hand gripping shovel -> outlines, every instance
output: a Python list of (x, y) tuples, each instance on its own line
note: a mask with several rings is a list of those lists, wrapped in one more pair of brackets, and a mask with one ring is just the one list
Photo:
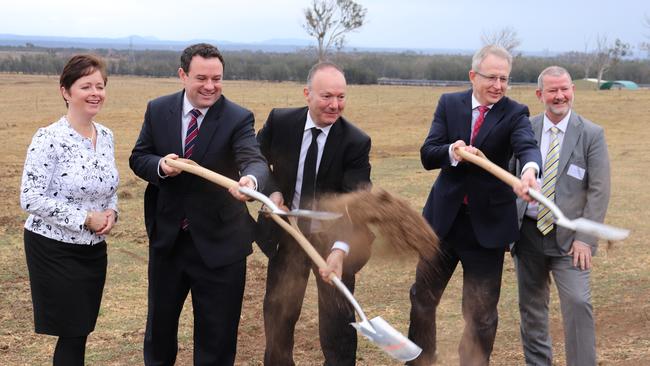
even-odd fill
[[(630, 231), (626, 229), (619, 228), (589, 220), (585, 218), (569, 219), (563, 214), (557, 205), (540, 192), (531, 189), (528, 193), (533, 198), (543, 205), (549, 208), (555, 219), (555, 224), (571, 230), (590, 234), (603, 239), (612, 241), (625, 239), (629, 235)], [(466, 160), (479, 166), (509, 185), (514, 187), (520, 183), (519, 179), (505, 170), (490, 161), (483, 153), (479, 151), (480, 156), (475, 155), (468, 152), (461, 148), (455, 148), (456, 153), (461, 156)]]
[[(345, 296), (350, 302), (361, 319), (358, 323), (351, 323), (360, 333), (394, 358), (404, 362), (415, 359), (423, 350), (395, 329), (380, 316), (369, 320), (351, 293), (336, 275), (332, 273), (329, 277), (335, 285)], [(240, 192), (246, 194), (268, 205), (266, 211), (276, 223), (294, 237), (298, 243), (306, 253), (319, 268), (327, 268), (327, 263), (298, 229), (295, 219), (296, 215), (290, 215), (291, 225), (277, 215), (285, 213), (275, 206), (268, 197), (258, 192), (240, 188)], [(193, 162), (182, 159), (166, 159), (165, 163), (171, 166), (202, 177), (215, 183), (225, 188), (230, 188), (239, 184), (233, 180), (204, 168)]]

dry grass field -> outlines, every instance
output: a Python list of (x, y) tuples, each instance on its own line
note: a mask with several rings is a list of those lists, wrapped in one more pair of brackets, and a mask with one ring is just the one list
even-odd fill
[[(609, 248), (604, 242), (594, 262), (593, 289), (600, 365), (650, 365), (650, 257), (648, 253), (650, 193), (644, 184), (650, 180), (650, 130), (647, 125), (650, 114), (650, 91), (578, 91), (575, 110), (605, 127), (612, 164), (612, 197), (607, 218), (607, 223), (632, 229), (630, 238)], [(142, 214), (144, 184), (128, 169), (128, 157), (140, 128), (146, 103), (151, 98), (178, 90), (180, 83), (174, 79), (110, 77), (107, 102), (97, 120), (111, 128), (116, 135), (116, 156), (121, 176), (120, 195), (121, 220), (109, 240), (109, 268), (102, 306), (96, 330), (89, 338), (86, 358), (89, 365), (142, 365), (142, 345), (146, 311), (147, 245)], [(19, 207), (19, 185), (26, 149), (35, 130), (58, 119), (66, 111), (57, 90), (57, 77), (0, 74), (0, 263), (0, 365), (49, 365), (56, 338), (34, 334), (29, 286), (22, 242), (22, 226), (26, 217)], [(421, 210), (436, 173), (422, 170), (419, 160), (419, 148), (427, 133), (438, 96), (453, 89), (418, 87), (350, 86), (346, 116), (372, 135), (373, 143), (371, 159), (374, 183), (409, 200), (416, 210)], [(381, 316), (403, 333), (407, 332), (409, 309), (408, 290), (414, 276), (415, 258), (394, 258), (376, 254), (359, 274), (357, 289), (358, 299), (369, 316)], [(261, 307), (266, 271), (265, 257), (257, 250), (248, 260), (248, 277), (240, 328), (237, 365), (261, 365), (264, 347)], [(260, 129), (271, 107), (303, 106), (302, 85), (289, 83), (234, 82), (225, 82), (224, 92), (229, 98), (253, 110), (257, 118), (256, 129)], [(512, 260), (508, 257), (506, 261), (500, 310), (500, 321), (493, 358), (493, 365), (523, 365), (523, 358), (519, 339), (516, 285)], [(461, 273), (456, 273), (443, 298), (438, 314), (439, 347), (442, 365), (458, 364), (456, 351), (463, 324), (460, 309)], [(295, 356), (298, 365), (318, 365), (323, 363), (318, 343), (315, 286), (311, 280), (296, 335)], [(178, 365), (190, 365), (192, 357), (191, 305), (188, 300), (181, 322)], [(551, 317), (556, 365), (564, 365), (563, 337), (556, 291), (552, 293)], [(362, 338), (358, 352), (359, 365), (397, 365), (374, 346)], [(533, 114), (542, 109), (530, 87), (516, 87), (508, 93), (511, 97), (529, 105)]]

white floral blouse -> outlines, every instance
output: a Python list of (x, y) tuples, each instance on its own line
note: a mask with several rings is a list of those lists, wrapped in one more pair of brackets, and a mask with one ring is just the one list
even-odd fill
[(92, 147), (92, 141), (76, 132), (64, 116), (58, 121), (37, 131), (28, 149), (22, 179), (20, 199), (21, 207), (30, 214), (25, 224), (27, 230), (55, 240), (67, 243), (94, 245), (104, 240), (104, 236), (94, 234), (85, 227), (84, 223), (88, 211), (101, 211), (112, 208), (117, 214), (117, 189), (119, 177), (114, 157), (114, 143), (112, 131), (100, 124), (93, 122), (97, 132), (96, 147)]

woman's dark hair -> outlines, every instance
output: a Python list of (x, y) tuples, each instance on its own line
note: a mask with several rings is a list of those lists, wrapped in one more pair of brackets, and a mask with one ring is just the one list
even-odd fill
[(99, 70), (106, 85), (107, 81), (106, 63), (98, 57), (90, 54), (80, 54), (72, 57), (66, 64), (60, 76), (60, 87), (62, 87), (69, 91), (74, 82), (83, 77), (91, 74)]

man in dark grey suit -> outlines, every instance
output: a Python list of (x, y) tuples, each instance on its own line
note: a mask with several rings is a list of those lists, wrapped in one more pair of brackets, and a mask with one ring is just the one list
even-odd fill
[[(342, 116), (346, 100), (346, 82), (342, 70), (334, 63), (322, 62), (311, 68), (304, 91), (307, 107), (273, 109), (257, 137), (264, 155), (272, 168), (272, 179), (266, 192), (279, 204), (285, 202), (292, 208), (312, 208), (314, 200), (326, 194), (350, 192), (370, 185), (370, 173), (369, 154), (371, 143), (370, 137)], [(354, 292), (355, 274), (369, 258), (368, 246), (373, 237), (366, 228), (353, 228), (351, 236), (336, 238), (324, 231), (319, 222), (305, 222), (301, 229), (322, 255), (327, 257), (329, 269), (317, 275), (320, 343), (327, 366), (350, 366), (355, 364), (357, 340), (355, 329), (348, 324), (356, 319), (353, 309), (341, 294), (332, 286), (325, 284), (328, 270), (334, 270), (350, 290)], [(315, 269), (308, 257), (294, 240), (273, 223), (269, 224), (260, 216), (259, 223), (262, 234), (257, 243), (269, 257), (266, 294), (264, 300), (264, 317), (266, 341), (264, 364), (268, 366), (293, 366), (294, 329), (300, 314), (310, 269)], [(348, 250), (350, 254), (342, 261)], [(333, 242), (342, 239), (347, 242)]]
[[(595, 332), (590, 289), (590, 277), (591, 259), (597, 248), (597, 238), (591, 235), (572, 231), (553, 224), (550, 212), (543, 206), (518, 200), (518, 210), (521, 227), (521, 236), (513, 248), (519, 287), (519, 301), (521, 320), (521, 336), (527, 365), (552, 365), (552, 345), (548, 329), (549, 284), (551, 272), (556, 283), (560, 299), (564, 328), (567, 366), (596, 366)], [(555, 202), (568, 218), (583, 217), (601, 223), (604, 219), (610, 195), (610, 171), (607, 147), (602, 128), (573, 111), (574, 87), (570, 74), (562, 67), (552, 66), (545, 69), (539, 76), (536, 94), (545, 107), (545, 112), (530, 119), (544, 160), (543, 176), (540, 185), (544, 194)]]
[(145, 223), (150, 242), (149, 259), (148, 315), (144, 344), (144, 365), (173, 365), (176, 360), (178, 319), (187, 295), (191, 290), (194, 315), (194, 364), (199, 365), (233, 365), (235, 357), (238, 327), (243, 297), (247, 256), (251, 253), (255, 226), (244, 202), (247, 198), (234, 188), (228, 191), (202, 178), (181, 171), (166, 164), (164, 159), (190, 158), (204, 167), (238, 181), (240, 186), (262, 188), (268, 176), (268, 168), (255, 137), (253, 114), (222, 96), (223, 58), (217, 47), (206, 44), (197, 44), (184, 49), (178, 74), (184, 86), (182, 91), (155, 99), (148, 104), (141, 132), (130, 157), (130, 166), (134, 173), (149, 183), (145, 193)]

